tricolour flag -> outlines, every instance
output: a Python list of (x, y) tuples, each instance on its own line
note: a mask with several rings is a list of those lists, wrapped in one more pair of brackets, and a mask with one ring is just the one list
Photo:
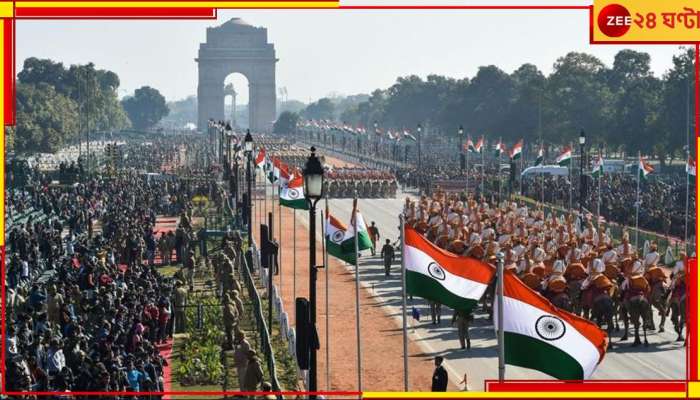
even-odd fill
[(544, 149), (542, 145), (541, 145), (538, 150), (537, 156), (535, 162), (535, 166), (543, 165), (544, 163)]
[(328, 254), (338, 258), (350, 264), (355, 264), (355, 254), (354, 250), (350, 252), (345, 252), (342, 245), (345, 238), (347, 227), (329, 213), (328, 208), (326, 208), (325, 227), (325, 235), (326, 247)]
[(603, 175), (604, 161), (601, 155), (598, 155), (597, 159), (594, 162), (592, 169), (592, 173), (591, 173), (594, 178), (598, 178), (602, 176)]
[(471, 311), (485, 292), (496, 270), (488, 264), (474, 258), (455, 255), (436, 246), (411, 227), (405, 225), (404, 232), (405, 239), (403, 251), (404, 263), (406, 270), (406, 283), (407, 293), (440, 303), (456, 310)]
[(476, 153), (476, 151), (475, 146), (471, 138), (471, 137), (468, 136), (466, 146), (466, 150), (469, 152)]
[(403, 138), (415, 142), (417, 141), (416, 137), (412, 135), (409, 131), (405, 130), (403, 132)]
[(640, 178), (645, 180), (647, 176), (653, 172), (654, 172), (654, 168), (648, 163), (640, 156), (639, 158), (638, 169), (638, 173), (640, 174)]
[[(546, 299), (528, 287), (511, 272), (505, 272), (504, 279), (503, 320), (505, 355), (505, 363), (540, 371), (558, 379), (569, 380), (581, 380), (590, 378), (598, 364), (602, 361), (607, 348), (608, 336), (592, 322), (555, 307)], [(494, 300), (494, 321), (498, 321), (498, 309)]]
[(556, 159), (556, 163), (560, 166), (566, 166), (570, 165), (571, 162), (572, 152), (571, 148), (569, 146), (565, 146), (560, 154), (558, 155)]
[(357, 210), (357, 202), (356, 198), (353, 202), (353, 211), (351, 215), (351, 220), (342, 244), (344, 251), (354, 253), (355, 249), (355, 224), (358, 232), (358, 251), (369, 249), (373, 246), (363, 218), (359, 210)]
[(280, 204), (283, 206), (295, 209), (308, 209), (308, 204), (304, 196), (303, 183), (303, 177), (300, 175), (293, 175), (293, 176), (287, 185), (283, 186), (280, 192)]
[(265, 164), (266, 157), (264, 148), (261, 148), (258, 152), (256, 157), (255, 164), (256, 168), (260, 168), (263, 169)]
[(474, 152), (479, 153), (482, 151), (484, 143), (484, 136), (482, 135), (479, 140), (475, 145), (474, 148)]
[(520, 140), (520, 141), (515, 144), (510, 153), (510, 159), (513, 160), (519, 159), (521, 157), (523, 145), (523, 139)]
[(686, 164), (686, 173), (692, 176), (696, 176), (696, 164), (695, 160), (691, 157), (689, 157)]
[(495, 157), (498, 158), (504, 153), (506, 153), (506, 147), (504, 143), (499, 139), (498, 143), (494, 146), (495, 152)]

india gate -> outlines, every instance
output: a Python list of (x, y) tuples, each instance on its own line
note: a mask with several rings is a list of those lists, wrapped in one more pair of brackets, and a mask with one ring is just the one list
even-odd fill
[(224, 111), (224, 99), (225, 95), (224, 81), (229, 74), (240, 73), (247, 78), (249, 85), (249, 126), (252, 131), (261, 132), (269, 132), (276, 117), (275, 54), (274, 44), (267, 42), (267, 28), (252, 26), (239, 18), (233, 18), (220, 26), (207, 28), (206, 43), (201, 43), (197, 59), (199, 76), (197, 96), (198, 104), (198, 130), (206, 133), (208, 119), (212, 118), (216, 120), (227, 120)]

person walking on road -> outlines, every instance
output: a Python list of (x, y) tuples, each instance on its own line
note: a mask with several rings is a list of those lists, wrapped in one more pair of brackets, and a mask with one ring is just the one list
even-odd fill
[(443, 360), (443, 356), (435, 356), (435, 368), (432, 379), (432, 383), (431, 392), (446, 392), (447, 388), (448, 381), (448, 377), (446, 369), (442, 366)]
[(368, 232), (372, 243), (371, 252), (372, 256), (376, 256), (376, 244), (380, 237), (379, 231), (373, 220), (370, 225), (367, 229)]
[(457, 324), (458, 334), (461, 349), (470, 349), (469, 324), (469, 322), (473, 319), (471, 314), (461, 310), (456, 310), (453, 315), (452, 325)]
[(430, 307), (431, 317), (432, 323), (433, 325), (440, 324), (441, 322), (441, 304), (437, 302), (433, 301), (429, 301)]
[(390, 244), (390, 240), (386, 238), (386, 242), (381, 251), (381, 256), (383, 259), (385, 271), (385, 276), (388, 277), (390, 276), (390, 270), (391, 266), (395, 259), (395, 252), (394, 247)]

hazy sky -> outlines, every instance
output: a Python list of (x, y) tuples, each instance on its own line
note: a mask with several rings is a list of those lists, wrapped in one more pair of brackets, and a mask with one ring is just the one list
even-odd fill
[[(33, 56), (53, 59), (68, 64), (94, 62), (98, 68), (110, 69), (118, 74), (121, 80), (120, 97), (143, 85), (155, 86), (169, 100), (180, 99), (197, 92), (197, 66), (195, 62), (199, 44), (205, 40), (205, 27), (221, 24), (232, 17), (241, 17), (252, 25), (268, 27), (268, 40), (275, 45), (277, 57), (277, 87), (287, 87), (289, 98), (307, 102), (334, 93), (346, 94), (367, 93), (376, 88), (387, 88), (400, 76), (415, 74), (424, 77), (432, 72), (458, 78), (474, 75), (480, 65), (494, 64), (510, 73), (523, 63), (533, 63), (546, 73), (550, 72), (556, 59), (570, 51), (584, 51), (596, 55), (609, 65), (622, 46), (588, 45), (588, 10), (525, 11), (421, 10), (219, 10), (218, 20), (192, 21), (17, 21), (17, 71), (21, 70), (24, 59)], [(660, 75), (670, 67), (672, 55), (679, 53), (678, 46), (625, 46), (651, 53), (653, 73)], [(247, 103), (246, 80), (240, 77), (232, 79), (240, 93), (240, 103)]]

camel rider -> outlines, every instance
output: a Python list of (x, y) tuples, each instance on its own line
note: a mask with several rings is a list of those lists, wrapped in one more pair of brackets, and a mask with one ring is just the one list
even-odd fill
[(605, 265), (613, 265), (617, 264), (618, 260), (618, 257), (617, 252), (613, 247), (612, 243), (608, 243), (607, 245), (606, 243), (606, 250), (603, 254), (602, 257), (602, 261), (603, 261)]
[(678, 255), (680, 255), (680, 259), (675, 263), (672, 274), (672, 278), (670, 286), (673, 292), (672, 297), (676, 297), (678, 298), (682, 297), (685, 293), (686, 286), (685, 282), (686, 262), (686, 255), (683, 251)]
[(650, 246), (650, 250), (645, 256), (643, 261), (643, 265), (644, 269), (648, 271), (650, 268), (655, 267), (660, 260), (661, 257), (657, 250), (657, 244), (653, 241)]
[(651, 289), (647, 280), (644, 276), (644, 270), (641, 262), (637, 260), (633, 264), (629, 274), (622, 283), (620, 288), (624, 293), (625, 302), (634, 297), (642, 295), (647, 296)]
[(629, 232), (625, 231), (622, 238), (622, 243), (616, 248), (617, 254), (623, 258), (634, 258), (636, 254), (634, 247), (629, 243)]
[(532, 251), (532, 259), (533, 263), (531, 267), (531, 271), (536, 274), (541, 278), (545, 277), (546, 270), (544, 262), (546, 255), (545, 250), (536, 242), (535, 247)]
[(563, 260), (556, 260), (553, 265), (551, 274), (543, 283), (543, 287), (547, 292), (554, 293), (560, 293), (566, 290), (567, 284), (566, 280), (564, 277), (565, 265)]
[(604, 275), (605, 267), (601, 259), (597, 258), (592, 261), (592, 264), (589, 277), (582, 283), (582, 290), (591, 289), (592, 294), (591, 299), (594, 303), (599, 296), (604, 295), (611, 296), (614, 289), (614, 286), (607, 276)]

